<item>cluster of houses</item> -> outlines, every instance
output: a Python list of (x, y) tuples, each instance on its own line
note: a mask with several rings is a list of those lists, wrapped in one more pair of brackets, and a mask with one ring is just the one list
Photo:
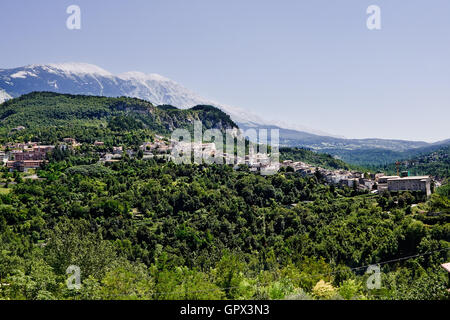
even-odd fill
[(171, 152), (174, 145), (174, 143), (165, 139), (162, 136), (156, 135), (153, 142), (146, 142), (140, 146), (140, 150), (143, 150), (144, 156), (148, 155), (146, 156), (157, 154), (167, 154)]
[(81, 146), (81, 143), (79, 143), (73, 138), (64, 138), (63, 141), (64, 143), (62, 145), (63, 148), (69, 148), (74, 149)]
[[(215, 143), (195, 142), (186, 142), (173, 140), (169, 140), (157, 135), (153, 142), (146, 142), (140, 146), (140, 150), (142, 150), (144, 159), (156, 157), (163, 158), (167, 160), (173, 160), (174, 154), (182, 156), (185, 151), (190, 149), (193, 155), (203, 159), (206, 158), (210, 158), (212, 162), (231, 165), (236, 169), (238, 169), (240, 165), (247, 165), (252, 172), (259, 172), (263, 174), (268, 174), (279, 169), (279, 163), (274, 163), (268, 154), (264, 153), (255, 153), (251, 147), (248, 155), (237, 155), (223, 152), (217, 149)], [(218, 156), (222, 158), (221, 161), (217, 161)]]
[(46, 158), (47, 153), (51, 151), (55, 148), (53, 145), (40, 145), (35, 142), (30, 142), (26, 143), (9, 143), (5, 146), (3, 151), (0, 151), (0, 156), (3, 160), (4, 165), (11, 170), (27, 171), (28, 169), (32, 169), (39, 168)]
[[(28, 142), (24, 143), (8, 143), (5, 145), (0, 147), (0, 157), (3, 161), (3, 165), (7, 167), (11, 171), (21, 171), (25, 172), (31, 169), (38, 169), (44, 162), (45, 164), (47, 154), (55, 149), (55, 145), (41, 145), (36, 142)], [(101, 152), (100, 155), (102, 161), (111, 161), (121, 159), (122, 147), (114, 147), (112, 154)], [(60, 149), (70, 149), (72, 150), (81, 146), (81, 143), (77, 142), (74, 138), (64, 138), (62, 142), (58, 145)], [(101, 146), (105, 144), (99, 141), (95, 141), (94, 146)]]
[[(112, 153), (108, 152), (99, 154), (101, 155), (100, 162), (105, 162), (103, 163), (112, 162), (116, 162), (121, 160), (123, 153), (123, 147), (121, 146), (114, 146), (113, 149)], [(127, 150), (127, 154), (131, 155), (134, 153), (131, 151)]]
[(302, 162), (295, 162), (291, 160), (286, 160), (281, 163), (281, 167), (290, 167), (296, 172), (306, 175), (314, 175), (318, 169), (320, 174), (328, 183), (348, 187), (354, 187), (360, 190), (368, 190), (375, 193), (377, 192), (390, 191), (394, 192), (403, 191), (418, 191), (426, 193), (427, 196), (431, 194), (431, 184), (432, 180), (430, 176), (409, 176), (409, 172), (402, 172), (400, 176), (387, 176), (383, 173), (366, 173), (354, 171), (340, 170), (330, 170), (322, 168), (318, 168)]
[[(293, 171), (306, 175), (314, 175), (318, 173), (330, 184), (350, 187), (373, 192), (394, 191), (420, 191), (431, 195), (431, 176), (411, 176), (405, 171), (399, 176), (387, 176), (382, 173), (367, 173), (343, 170), (331, 170), (317, 167), (298, 161), (286, 160), (280, 163), (272, 160), (268, 153), (255, 153), (251, 147), (248, 155), (238, 156), (234, 154), (222, 153), (216, 149), (215, 143), (191, 143), (169, 140), (157, 135), (153, 141), (143, 143), (140, 147), (144, 159), (159, 157), (169, 161), (173, 159), (173, 154), (181, 154), (190, 147), (194, 154), (213, 159), (217, 157), (223, 157), (221, 163), (231, 165), (237, 170), (241, 164), (248, 166), (250, 171), (265, 174), (278, 171), (280, 167), (290, 167)], [(4, 165), (12, 171), (16, 170), (23, 171), (39, 168), (46, 158), (47, 153), (52, 151), (56, 146), (50, 145), (41, 145), (35, 142), (26, 143), (9, 143), (0, 150), (0, 156), (3, 160)], [(122, 157), (124, 152), (123, 147), (118, 146), (107, 152), (100, 152), (100, 161), (104, 163), (119, 161)], [(65, 138), (59, 147), (72, 149), (82, 146), (74, 138)], [(103, 141), (95, 141), (94, 146), (104, 146)], [(136, 153), (132, 150), (125, 151), (131, 158)]]

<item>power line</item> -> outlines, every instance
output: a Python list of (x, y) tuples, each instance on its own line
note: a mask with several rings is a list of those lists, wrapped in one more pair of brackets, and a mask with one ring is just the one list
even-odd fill
[[(337, 270), (329, 273), (317, 274), (319, 276), (325, 276), (348, 271), (354, 271), (364, 269), (366, 269), (371, 266), (378, 265), (383, 265), (392, 263), (411, 259), (428, 255), (438, 252), (446, 251), (450, 251), (450, 248), (443, 248), (445, 249), (436, 250), (420, 254), (412, 255), (389, 260), (371, 264), (352, 268), (341, 270)], [(228, 290), (240, 288), (242, 286), (232, 286), (228, 287), (223, 287), (211, 289), (198, 290), (190, 291), (186, 290), (182, 291), (162, 292), (157, 292), (151, 294), (153, 295), (180, 295), (185, 294), (213, 292), (215, 291)], [(263, 284), (265, 283), (260, 282), (256, 282), (257, 285)], [(299, 279), (297, 278), (292, 280)]]
[[(407, 260), (418, 257), (429, 255), (433, 253), (445, 251), (449, 251), (450, 249), (450, 248), (444, 248), (446, 249), (442, 249), (429, 252), (426, 253), (413, 255), (394, 259), (381, 262), (375, 263), (368, 265), (346, 269), (352, 271), (354, 270), (365, 269), (369, 267), (369, 266), (378, 265), (382, 265), (400, 261)], [(342, 272), (347, 270), (338, 270), (324, 275), (332, 274)]]

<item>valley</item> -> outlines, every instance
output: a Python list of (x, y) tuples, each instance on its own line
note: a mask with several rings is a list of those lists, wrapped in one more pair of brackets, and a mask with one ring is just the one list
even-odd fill
[[(435, 187), (432, 194), (416, 188), (393, 190), (399, 179), (372, 172), (376, 190), (368, 169), (348, 164), (331, 156), (300, 148), (280, 148), (281, 169), (273, 175), (261, 175), (246, 156), (236, 165), (199, 163), (177, 164), (170, 160), (170, 150), (176, 146), (170, 139), (170, 132), (178, 127), (191, 131), (193, 120), (201, 121), (205, 128), (237, 129), (238, 125), (226, 114), (213, 106), (200, 105), (189, 109), (178, 109), (172, 106), (156, 106), (141, 99), (33, 92), (0, 104), (0, 138), (7, 164), (0, 169), (0, 299), (116, 300), (121, 299), (162, 300), (183, 299), (295, 299), (302, 300), (343, 299), (347, 300), (412, 299), (448, 299), (446, 276), (440, 269), (450, 250), (449, 218), (450, 214), (448, 171), (439, 172), (442, 186)], [(76, 291), (65, 286), (67, 268), (73, 264), (81, 270), (81, 285)], [(364, 266), (381, 264), (381, 286), (374, 289), (365, 285), (370, 275)], [(445, 149), (416, 160), (421, 163), (444, 163), (447, 159)], [(205, 152), (213, 152), (216, 148), (202, 143)], [(39, 161), (29, 168), (26, 161)]]

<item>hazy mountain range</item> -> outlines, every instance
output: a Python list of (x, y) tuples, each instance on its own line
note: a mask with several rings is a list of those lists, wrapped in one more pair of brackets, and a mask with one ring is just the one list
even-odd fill
[(242, 129), (263, 127), (280, 129), (280, 145), (305, 147), (330, 153), (344, 158), (347, 153), (356, 150), (375, 149), (381, 151), (404, 152), (411, 149), (424, 148), (450, 142), (448, 141), (432, 144), (421, 141), (412, 141), (381, 139), (349, 139), (333, 136), (323, 132), (304, 127), (299, 124), (289, 125), (272, 122), (239, 108), (221, 104), (204, 98), (179, 84), (158, 74), (146, 74), (139, 72), (131, 72), (115, 75), (97, 66), (84, 63), (63, 63), (59, 64), (33, 65), (9, 69), (0, 69), (0, 102), (34, 91), (50, 91), (60, 93), (94, 95), (114, 97), (123, 96), (135, 97), (149, 101), (156, 105), (168, 104), (181, 108), (188, 108), (197, 105), (212, 105), (219, 108), (231, 116), (232, 120)]

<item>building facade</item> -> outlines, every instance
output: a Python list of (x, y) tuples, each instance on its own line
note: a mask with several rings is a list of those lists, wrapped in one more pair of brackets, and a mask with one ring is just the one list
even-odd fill
[(397, 192), (400, 191), (418, 191), (426, 193), (427, 196), (431, 195), (431, 178), (428, 176), (413, 176), (409, 177), (400, 177), (392, 178), (387, 180), (388, 188), (389, 191)]

